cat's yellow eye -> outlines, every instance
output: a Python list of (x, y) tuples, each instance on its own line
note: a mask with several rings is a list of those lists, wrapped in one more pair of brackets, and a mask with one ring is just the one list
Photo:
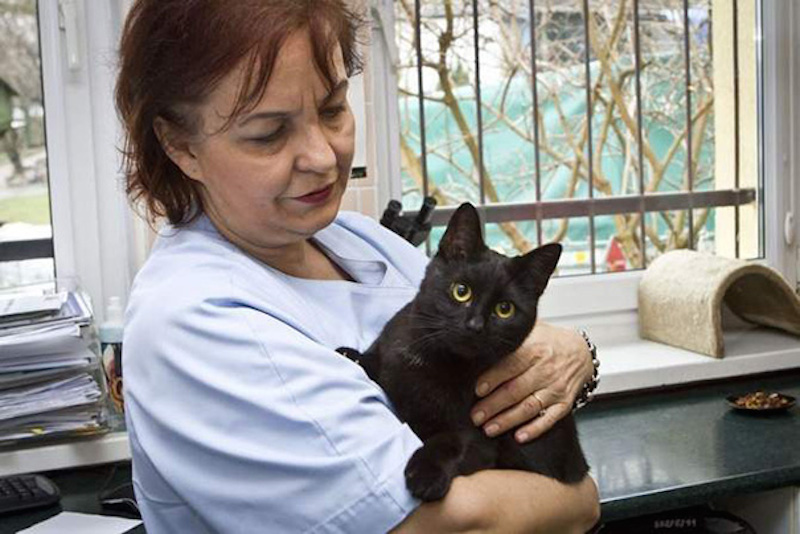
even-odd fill
[(453, 299), (457, 302), (461, 303), (465, 303), (471, 300), (472, 296), (472, 292), (471, 288), (467, 285), (463, 283), (458, 282), (452, 284), (451, 289), (451, 295)]
[(515, 308), (514, 304), (508, 301), (500, 301), (495, 307), (494, 311), (497, 316), (502, 319), (507, 319), (514, 315), (515, 312)]

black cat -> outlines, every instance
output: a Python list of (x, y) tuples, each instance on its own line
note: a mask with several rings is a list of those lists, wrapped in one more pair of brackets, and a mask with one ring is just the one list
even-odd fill
[(487, 248), (482, 238), (479, 217), (473, 205), (463, 203), (452, 216), (437, 253), (429, 265), (417, 296), (391, 319), (371, 347), (362, 355), (351, 349), (338, 350), (360, 363), (370, 377), (384, 389), (399, 415), (425, 443), (411, 457), (405, 471), (407, 486), (414, 496), (425, 501), (438, 500), (446, 494), (454, 477), (489, 468), (516, 469), (537, 472), (567, 483), (578, 482), (587, 473), (588, 467), (580, 447), (573, 417), (567, 414), (546, 434), (526, 444), (516, 442), (511, 431), (491, 439), (471, 423), (470, 411), (476, 401), (474, 388), (479, 375), (519, 347), (530, 332), (536, 320), (538, 301), (561, 255), (561, 245), (546, 245), (520, 257), (508, 258)]

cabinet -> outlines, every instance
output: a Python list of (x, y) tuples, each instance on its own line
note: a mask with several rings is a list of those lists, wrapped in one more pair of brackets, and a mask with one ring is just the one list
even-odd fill
[(770, 491), (737, 496), (724, 499), (714, 503), (716, 507), (729, 511), (741, 517), (750, 523), (758, 534), (800, 534), (800, 487), (790, 487)]

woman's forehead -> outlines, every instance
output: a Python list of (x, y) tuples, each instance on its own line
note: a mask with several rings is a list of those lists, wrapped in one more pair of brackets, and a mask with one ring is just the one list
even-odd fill
[(333, 53), (331, 65), (334, 79), (329, 82), (324, 77), (315, 61), (313, 50), (307, 33), (302, 35), (298, 32), (289, 37), (280, 50), (276, 59), (275, 66), (265, 89), (264, 94), (265, 99), (270, 100), (284, 98), (294, 98), (299, 91), (313, 90), (316, 99), (323, 99), (346, 75), (343, 57), (340, 47), (336, 47)]
[[(336, 47), (331, 58), (332, 71), (335, 78), (329, 82), (325, 78), (316, 64), (308, 31), (298, 31), (288, 37), (280, 49), (266, 85), (263, 89), (257, 88), (247, 88), (246, 93), (260, 95), (258, 102), (248, 102), (243, 111), (243, 116), (264, 110), (292, 108), (312, 102), (305, 102), (310, 96), (316, 104), (321, 103), (340, 82), (346, 78), (346, 71), (341, 47)], [(217, 115), (229, 118), (239, 103), (244, 85), (248, 80), (248, 69), (252, 69), (252, 57), (240, 63), (231, 73), (224, 77), (206, 101)]]

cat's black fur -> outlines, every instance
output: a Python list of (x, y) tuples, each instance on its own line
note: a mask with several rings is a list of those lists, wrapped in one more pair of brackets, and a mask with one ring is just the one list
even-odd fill
[[(578, 439), (573, 417), (567, 414), (546, 434), (526, 444), (516, 443), (512, 430), (492, 439), (471, 423), (470, 412), (477, 400), (474, 390), (479, 375), (519, 347), (535, 324), (538, 301), (560, 257), (561, 245), (546, 245), (520, 257), (508, 258), (487, 248), (482, 238), (479, 217), (473, 205), (463, 204), (453, 215), (435, 257), (431, 260), (417, 296), (389, 321), (376, 341), (363, 355), (349, 349), (339, 349), (363, 366), (369, 376), (385, 390), (400, 418), (406, 422), (425, 443), (412, 456), (405, 470), (407, 485), (413, 495), (425, 501), (440, 499), (446, 494), (454, 477), (489, 468), (517, 469), (536, 472), (569, 483), (580, 481), (588, 470)], [(468, 284), (473, 294), (468, 302), (460, 303), (452, 296), (455, 283)], [(501, 319), (493, 310), (500, 301), (513, 302), (516, 311), (511, 318)]]

